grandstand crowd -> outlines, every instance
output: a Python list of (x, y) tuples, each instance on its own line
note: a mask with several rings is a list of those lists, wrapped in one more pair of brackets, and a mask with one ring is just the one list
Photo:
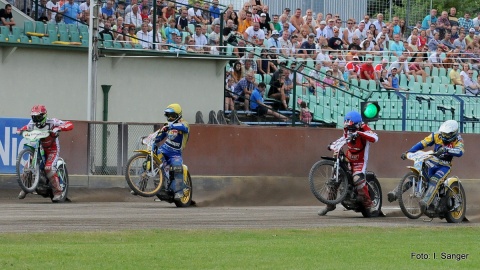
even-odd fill
[[(249, 110), (248, 100), (254, 88), (262, 81), (268, 86), (264, 96), (277, 100), (280, 108), (288, 109), (293, 85), (293, 74), (289, 69), (300, 68), (295, 77), (297, 86), (302, 86), (304, 93), (316, 95), (322, 91), (340, 89), (349, 91), (352, 81), (371, 89), (383, 89), (395, 91), (419, 91), (423, 88), (443, 87), (452, 94), (478, 95), (480, 88), (480, 79), (478, 75), (480, 48), (479, 42), (480, 12), (474, 19), (467, 11), (462, 18), (457, 16), (455, 6), (445, 11), (432, 10), (414, 26), (408, 27), (404, 19), (394, 16), (388, 21), (384, 20), (384, 15), (379, 13), (371, 17), (367, 14), (361, 18), (341, 18), (339, 14), (315, 12), (309, 9), (304, 11), (298, 7), (284, 7), (282, 14), (270, 14), (268, 6), (260, 0), (246, 1), (240, 10), (234, 10), (232, 5), (220, 6), (218, 0), (190, 2), (186, 0), (171, 1), (155, 0), (155, 11), (152, 0), (131, 0), (127, 2), (107, 0), (100, 9), (100, 39), (105, 47), (147, 49), (180, 53), (219, 54), (230, 56), (231, 60), (227, 68), (226, 94), (226, 110), (233, 110), (234, 101), (241, 99), (245, 110)], [(30, 16), (47, 24), (88, 24), (90, 0), (79, 3), (72, 0), (39, 0), (39, 6), (30, 8)], [(11, 0), (13, 4), (24, 2)], [(6, 12), (0, 11), (0, 19)]]

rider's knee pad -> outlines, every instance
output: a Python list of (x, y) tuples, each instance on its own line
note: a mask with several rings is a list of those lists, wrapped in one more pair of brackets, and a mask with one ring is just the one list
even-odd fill
[(183, 166), (179, 165), (181, 166), (176, 165), (172, 165), (172, 170), (176, 173), (182, 173), (183, 171)]

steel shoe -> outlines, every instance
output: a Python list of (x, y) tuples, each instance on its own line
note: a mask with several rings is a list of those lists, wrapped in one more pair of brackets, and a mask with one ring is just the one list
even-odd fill
[(336, 205), (328, 205), (323, 209), (318, 212), (319, 217), (320, 216), (325, 216), (327, 213), (336, 209)]

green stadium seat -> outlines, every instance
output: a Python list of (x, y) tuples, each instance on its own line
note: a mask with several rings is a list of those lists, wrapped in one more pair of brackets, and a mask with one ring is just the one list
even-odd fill
[(7, 37), (11, 34), (9, 27), (5, 26), (0, 26), (0, 34), (2, 34)]
[(57, 32), (53, 30), (48, 30), (48, 42), (43, 44), (52, 44), (52, 42), (57, 41), (58, 41), (58, 39)]
[(20, 27), (13, 26), (12, 29), (12, 35), (14, 36), (15, 40), (21, 39), (20, 38), (23, 34), (24, 36), (23, 31)]
[[(114, 47), (113, 42), (114, 41), (108, 40), (104, 40), (103, 42), (103, 46), (106, 48), (112, 48)], [(141, 45), (140, 46), (141, 48)]]
[[(43, 34), (47, 33), (46, 32), (45, 24), (41, 21), (35, 21), (35, 33)], [(53, 24), (54, 26), (56, 25), (54, 24)]]
[(30, 40), (28, 36), (21, 36), (20, 38), (20, 42), (23, 43), (30, 43)]
[(439, 69), (436, 67), (432, 67), (431, 76), (439, 76)]
[(59, 31), (59, 41), (65, 42), (69, 42), (70, 40), (68, 33), (65, 31)]
[(430, 67), (426, 66), (425, 68), (424, 66), (425, 73), (426, 71), (427, 76), (431, 76), (431, 71)]
[(8, 42), (6, 40), (7, 36), (3, 35), (5, 34), (0, 34), (0, 42)]
[(124, 48), (127, 49), (132, 49), (132, 45), (129, 43), (124, 43)]
[(123, 49), (122, 44), (120, 42), (114, 41), (113, 44), (113, 48), (119, 49)]
[(80, 37), (82, 41), (85, 40), (87, 41), (88, 44), (89, 37), (89, 33), (87, 32), (80, 32)]
[(75, 32), (78, 33), (79, 33), (79, 30), (76, 24), (68, 24), (67, 29), (68, 27), (68, 31), (70, 34)]
[(272, 77), (270, 74), (265, 74), (264, 77), (264, 83), (268, 85), (269, 85)]
[(446, 76), (447, 76), (447, 70), (444, 68), (439, 68), (438, 71), (438, 75), (439, 77)]
[(138, 43), (134, 45), (134, 48), (137, 49), (143, 49), (142, 45)]
[(64, 23), (58, 23), (57, 26), (57, 32), (63, 31), (68, 32), (67, 25)]
[(26, 20), (25, 22), (24, 20), (24, 33), (26, 34), (28, 32), (34, 32), (34, 25), (32, 21), (30, 21)]
[(230, 45), (232, 44), (227, 44), (226, 51), (226, 55), (228, 56), (232, 56), (233, 54), (234, 46)]
[(79, 32), (70, 32), (70, 38), (71, 42), (81, 42), (79, 34)]
[(41, 44), (41, 39), (39, 37), (35, 36), (31, 36), (32, 44)]
[(378, 90), (377, 88), (378, 86), (375, 80), (369, 80), (368, 89), (368, 90), (372, 91), (376, 91)]
[[(44, 33), (46, 32), (44, 31), (46, 31), (47, 34), (48, 32), (48, 31), (52, 30), (56, 32), (57, 32), (57, 28), (56, 24), (52, 23), (50, 23), (50, 22), (46, 24), (46, 30), (45, 29), (45, 26), (42, 22), (42, 25)], [(36, 27), (38, 28), (41, 27), (37, 25)], [(37, 23), (38, 25), (38, 22)]]
[(88, 25), (84, 24), (78, 24), (79, 33), (80, 32), (86, 32), (88, 33), (89, 31), (89, 29)]

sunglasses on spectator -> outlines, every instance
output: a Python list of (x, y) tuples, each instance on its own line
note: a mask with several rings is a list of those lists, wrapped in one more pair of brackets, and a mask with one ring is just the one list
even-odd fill
[(468, 75), (472, 75), (474, 74), (469, 72)]
[(349, 22), (346, 24), (355, 24), (353, 22)]

